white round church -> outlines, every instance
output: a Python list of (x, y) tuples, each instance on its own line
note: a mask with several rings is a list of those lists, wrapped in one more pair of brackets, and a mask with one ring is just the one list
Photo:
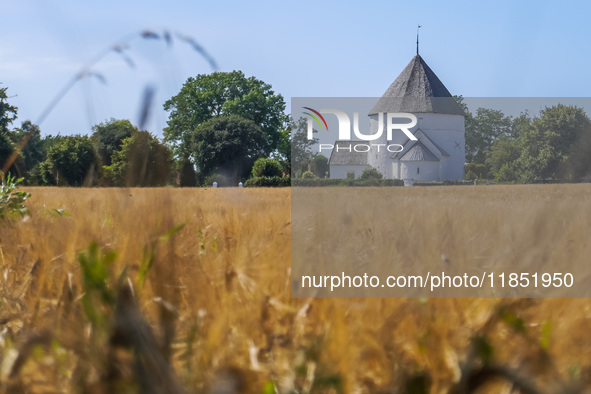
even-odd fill
[[(409, 139), (404, 133), (392, 133), (390, 140), (385, 132), (379, 140), (375, 141), (376, 146), (381, 144), (392, 145), (400, 145), (404, 148), (399, 153), (390, 153), (382, 148), (379, 152), (376, 148), (364, 153), (333, 149), (329, 162), (331, 178), (344, 178), (353, 173), (356, 179), (365, 168), (375, 168), (387, 179), (397, 179), (421, 181), (461, 180), (464, 176), (465, 154), (465, 136), (464, 113), (462, 109), (444, 85), (421, 57), (418, 53), (391, 85), (370, 112), (370, 135), (377, 132), (380, 122), (379, 116), (384, 117), (382, 125), (386, 124), (386, 113), (413, 113), (417, 119), (417, 125), (410, 129), (417, 141)], [(347, 144), (357, 144), (347, 140)], [(337, 141), (335, 145), (340, 145), (341, 141)]]

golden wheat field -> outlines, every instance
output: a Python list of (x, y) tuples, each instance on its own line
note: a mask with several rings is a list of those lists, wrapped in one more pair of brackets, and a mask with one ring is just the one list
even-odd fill
[[(124, 392), (163, 393), (337, 393), (558, 392), (583, 392), (591, 388), (591, 303), (584, 299), (290, 299), (291, 226), (289, 189), (132, 189), (22, 188), (33, 193), (27, 203), (32, 216), (0, 225), (0, 393), (101, 393)], [(491, 256), (498, 265), (529, 258), (527, 251), (558, 264), (567, 259), (583, 261), (591, 255), (589, 237), (591, 226), (590, 185), (506, 186), (384, 188), (378, 191), (403, 201), (437, 201), (413, 213), (411, 203), (407, 213), (425, 224), (407, 230), (409, 240), (414, 232), (431, 240), (422, 244), (420, 256), (439, 256), (441, 241), (453, 246), (447, 252), (454, 261), (477, 254)], [(468, 233), (476, 236), (477, 243), (465, 241)], [(510, 248), (495, 249), (494, 245), (510, 243)], [(501, 207), (507, 215), (499, 217)]]

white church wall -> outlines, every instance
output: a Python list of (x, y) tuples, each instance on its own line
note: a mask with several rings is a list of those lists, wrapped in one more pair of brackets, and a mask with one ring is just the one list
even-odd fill
[[(368, 161), (371, 166), (381, 172), (386, 179), (390, 179), (395, 178), (392, 166), (392, 155), (395, 154), (384, 149), (387, 145), (398, 144), (403, 145), (408, 139), (402, 131), (393, 131), (393, 140), (387, 141), (386, 122), (385, 114), (382, 114), (383, 118), (384, 129), (380, 138), (371, 142), (375, 145), (368, 154)], [(370, 118), (370, 133), (374, 134), (378, 131), (379, 120), (378, 115), (372, 115)], [(378, 148), (376, 145), (382, 145)]]
[(400, 163), (400, 179), (412, 179), (416, 181), (424, 181), (439, 180), (439, 162), (435, 161), (404, 161)]
[[(387, 155), (383, 153), (383, 149), (379, 153), (375, 146), (372, 146), (372, 148), (368, 154), (368, 164), (372, 167), (378, 170), (386, 180), (392, 178), (391, 170), (388, 160), (385, 159)], [(376, 133), (378, 124), (378, 115), (371, 115), (370, 118), (370, 134)], [(384, 132), (380, 138), (371, 142), (374, 144), (386, 144), (386, 137)]]
[(392, 163), (392, 178), (395, 179), (402, 179), (400, 175), (400, 165), (401, 163), (397, 160), (393, 160)]
[(330, 165), (330, 179), (346, 179), (348, 173), (354, 173), (355, 179), (359, 178), (365, 169), (372, 168), (368, 165)]
[(441, 174), (441, 180), (458, 180), (463, 179), (464, 175), (465, 155), (465, 132), (464, 117), (460, 115), (440, 114), (425, 114), (417, 114), (419, 127), (431, 140), (449, 154), (442, 163)]
[[(463, 179), (465, 160), (465, 134), (464, 117), (460, 115), (425, 113), (417, 113), (417, 126), (410, 130), (414, 133), (418, 127), (436, 144), (449, 154), (449, 157), (441, 157), (441, 167), (431, 180), (456, 180)], [(381, 148), (382, 152), (378, 152), (376, 146), (369, 152), (368, 163), (383, 174), (385, 178), (394, 178), (403, 179), (402, 170), (393, 164), (392, 153), (383, 153), (383, 147)], [(408, 137), (401, 131), (394, 130), (391, 141), (386, 141), (387, 134), (385, 129), (381, 138), (373, 143), (378, 144), (396, 144), (403, 145), (408, 142)], [(378, 115), (371, 115), (370, 120), (370, 132), (375, 133), (378, 128)], [(394, 163), (398, 162), (394, 158)]]

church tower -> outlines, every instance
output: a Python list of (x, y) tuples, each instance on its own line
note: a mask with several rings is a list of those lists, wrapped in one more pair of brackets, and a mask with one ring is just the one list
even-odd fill
[[(382, 117), (384, 130), (381, 139), (373, 142), (384, 146), (396, 144), (404, 147), (400, 153), (391, 153), (381, 148), (380, 152), (374, 147), (368, 154), (368, 164), (382, 173), (384, 178), (427, 181), (459, 180), (464, 178), (465, 152), (465, 136), (464, 113), (462, 109), (441, 81), (418, 53), (391, 85), (370, 112), (370, 133), (377, 133), (380, 115)], [(418, 123), (411, 131), (418, 141), (410, 140), (405, 134), (393, 132), (391, 140), (387, 140), (386, 126), (387, 122), (386, 113), (412, 113), (417, 117)]]

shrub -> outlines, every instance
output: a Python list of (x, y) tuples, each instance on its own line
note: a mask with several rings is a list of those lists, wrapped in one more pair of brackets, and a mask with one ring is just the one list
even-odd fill
[(484, 164), (470, 163), (465, 165), (465, 179), (467, 180), (482, 179), (487, 177), (488, 171), (487, 167)]
[(399, 179), (381, 179), (380, 182), (381, 186), (404, 186), (404, 181)]
[(370, 169), (365, 169), (362, 173), (360, 177), (361, 180), (371, 180), (369, 179), (375, 180), (379, 180), (383, 178), (383, 176), (377, 169), (373, 168), (368, 168)]
[(0, 219), (9, 218), (20, 216), (30, 215), (28, 208), (23, 204), (27, 198), (31, 197), (30, 193), (22, 191), (16, 191), (18, 184), (22, 182), (23, 178), (14, 179), (9, 172), (5, 177), (0, 171), (0, 178), (2, 182), (0, 190)]
[(380, 186), (380, 184), (379, 179), (361, 179), (357, 182), (359, 183), (355, 186)]
[(282, 165), (276, 160), (268, 158), (260, 158), (255, 161), (252, 170), (252, 177), (281, 177), (283, 173)]
[(445, 180), (440, 183), (438, 182), (415, 182), (413, 186), (437, 186), (441, 184), (448, 186), (463, 186), (474, 185), (474, 181), (466, 180)]
[(316, 179), (316, 177), (313, 172), (309, 171), (305, 171), (302, 175), (302, 179), (313, 180), (311, 179)]

